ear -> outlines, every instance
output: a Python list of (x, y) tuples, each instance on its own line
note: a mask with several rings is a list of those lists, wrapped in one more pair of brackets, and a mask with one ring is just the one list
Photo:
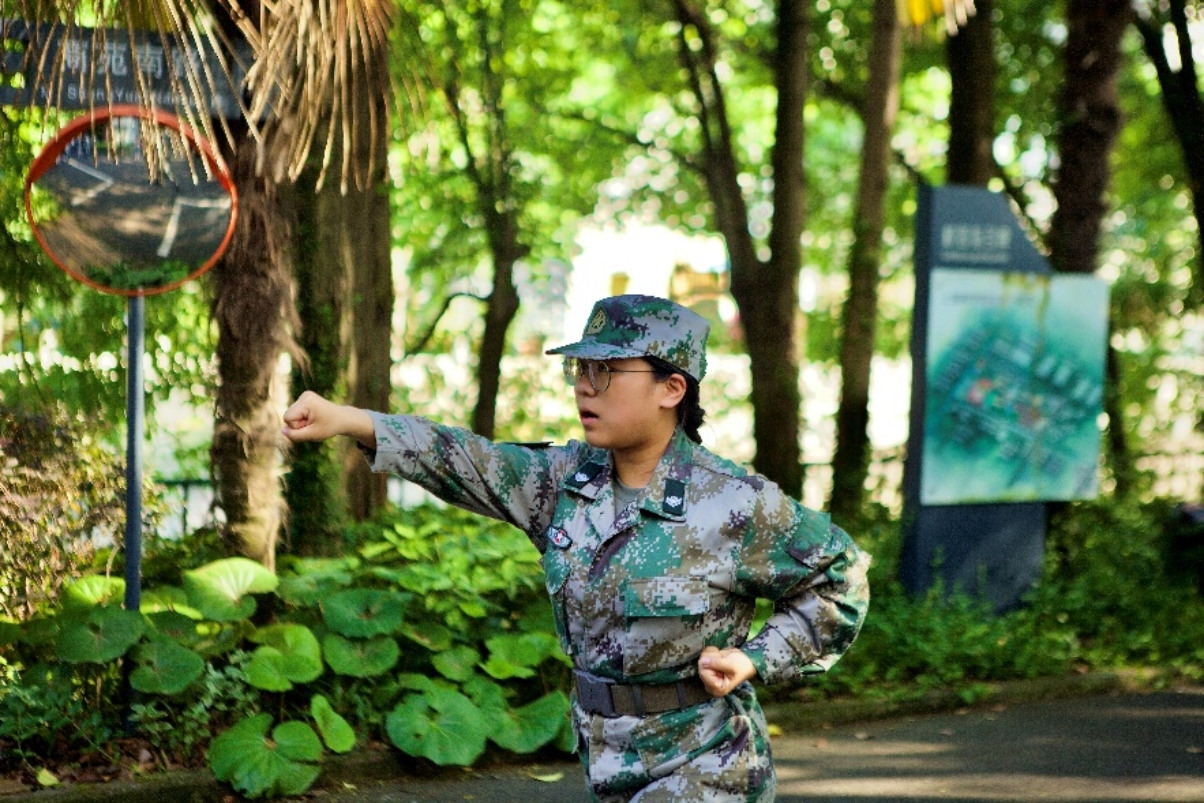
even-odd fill
[(661, 390), (659, 406), (666, 409), (676, 408), (683, 401), (687, 388), (687, 382), (681, 374), (674, 374), (662, 382), (656, 383)]

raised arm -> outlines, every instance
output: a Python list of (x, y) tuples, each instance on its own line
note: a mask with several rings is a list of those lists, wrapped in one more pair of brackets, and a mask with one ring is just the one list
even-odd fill
[(351, 406), (336, 404), (311, 391), (305, 391), (288, 409), (283, 415), (284, 426), (281, 433), (293, 443), (323, 441), (336, 436), (344, 435), (353, 438), (370, 450), (376, 449), (376, 439), (373, 420), (367, 411)]

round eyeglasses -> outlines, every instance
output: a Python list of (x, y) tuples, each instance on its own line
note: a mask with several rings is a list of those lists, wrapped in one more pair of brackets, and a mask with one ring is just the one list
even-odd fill
[(611, 367), (608, 363), (596, 360), (583, 359), (566, 357), (563, 363), (564, 374), (567, 382), (574, 387), (581, 378), (588, 378), (589, 383), (597, 393), (603, 393), (609, 388), (612, 374), (619, 373), (656, 373), (651, 369), (644, 370), (638, 369), (620, 369)]

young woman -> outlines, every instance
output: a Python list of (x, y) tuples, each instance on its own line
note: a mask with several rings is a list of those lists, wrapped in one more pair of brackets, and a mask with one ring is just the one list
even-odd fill
[[(564, 356), (566, 377), (572, 383), (585, 441), (543, 448), (492, 442), (469, 432), (409, 416), (391, 416), (339, 405), (307, 391), (284, 414), (284, 435), (294, 443), (350, 435), (363, 446), (375, 470), (396, 472), (455, 505), (508, 522), (525, 531), (540, 552), (561, 645), (574, 665), (573, 717), (590, 793), (602, 803), (680, 801), (772, 801), (776, 789), (767, 728), (750, 681), (791, 682), (827, 670), (854, 641), (868, 606), (867, 555), (824, 515), (802, 507), (771, 482), (713, 455), (700, 445), (699, 383), (705, 373), (706, 320), (662, 298), (626, 294), (601, 300), (593, 308), (580, 341), (547, 352)], [(757, 597), (774, 601), (773, 614), (754, 638), (748, 638)]]

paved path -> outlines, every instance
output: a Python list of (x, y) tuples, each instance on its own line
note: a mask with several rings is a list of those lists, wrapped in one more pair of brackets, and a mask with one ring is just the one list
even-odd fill
[[(779, 776), (778, 803), (1001, 803), (1204, 803), (1204, 691), (1111, 695), (888, 720), (774, 737), (773, 744)], [(485, 771), (466, 771), (457, 779), (366, 783), (354, 789), (324, 791), (312, 799), (333, 803), (587, 803), (581, 771), (573, 762)]]

